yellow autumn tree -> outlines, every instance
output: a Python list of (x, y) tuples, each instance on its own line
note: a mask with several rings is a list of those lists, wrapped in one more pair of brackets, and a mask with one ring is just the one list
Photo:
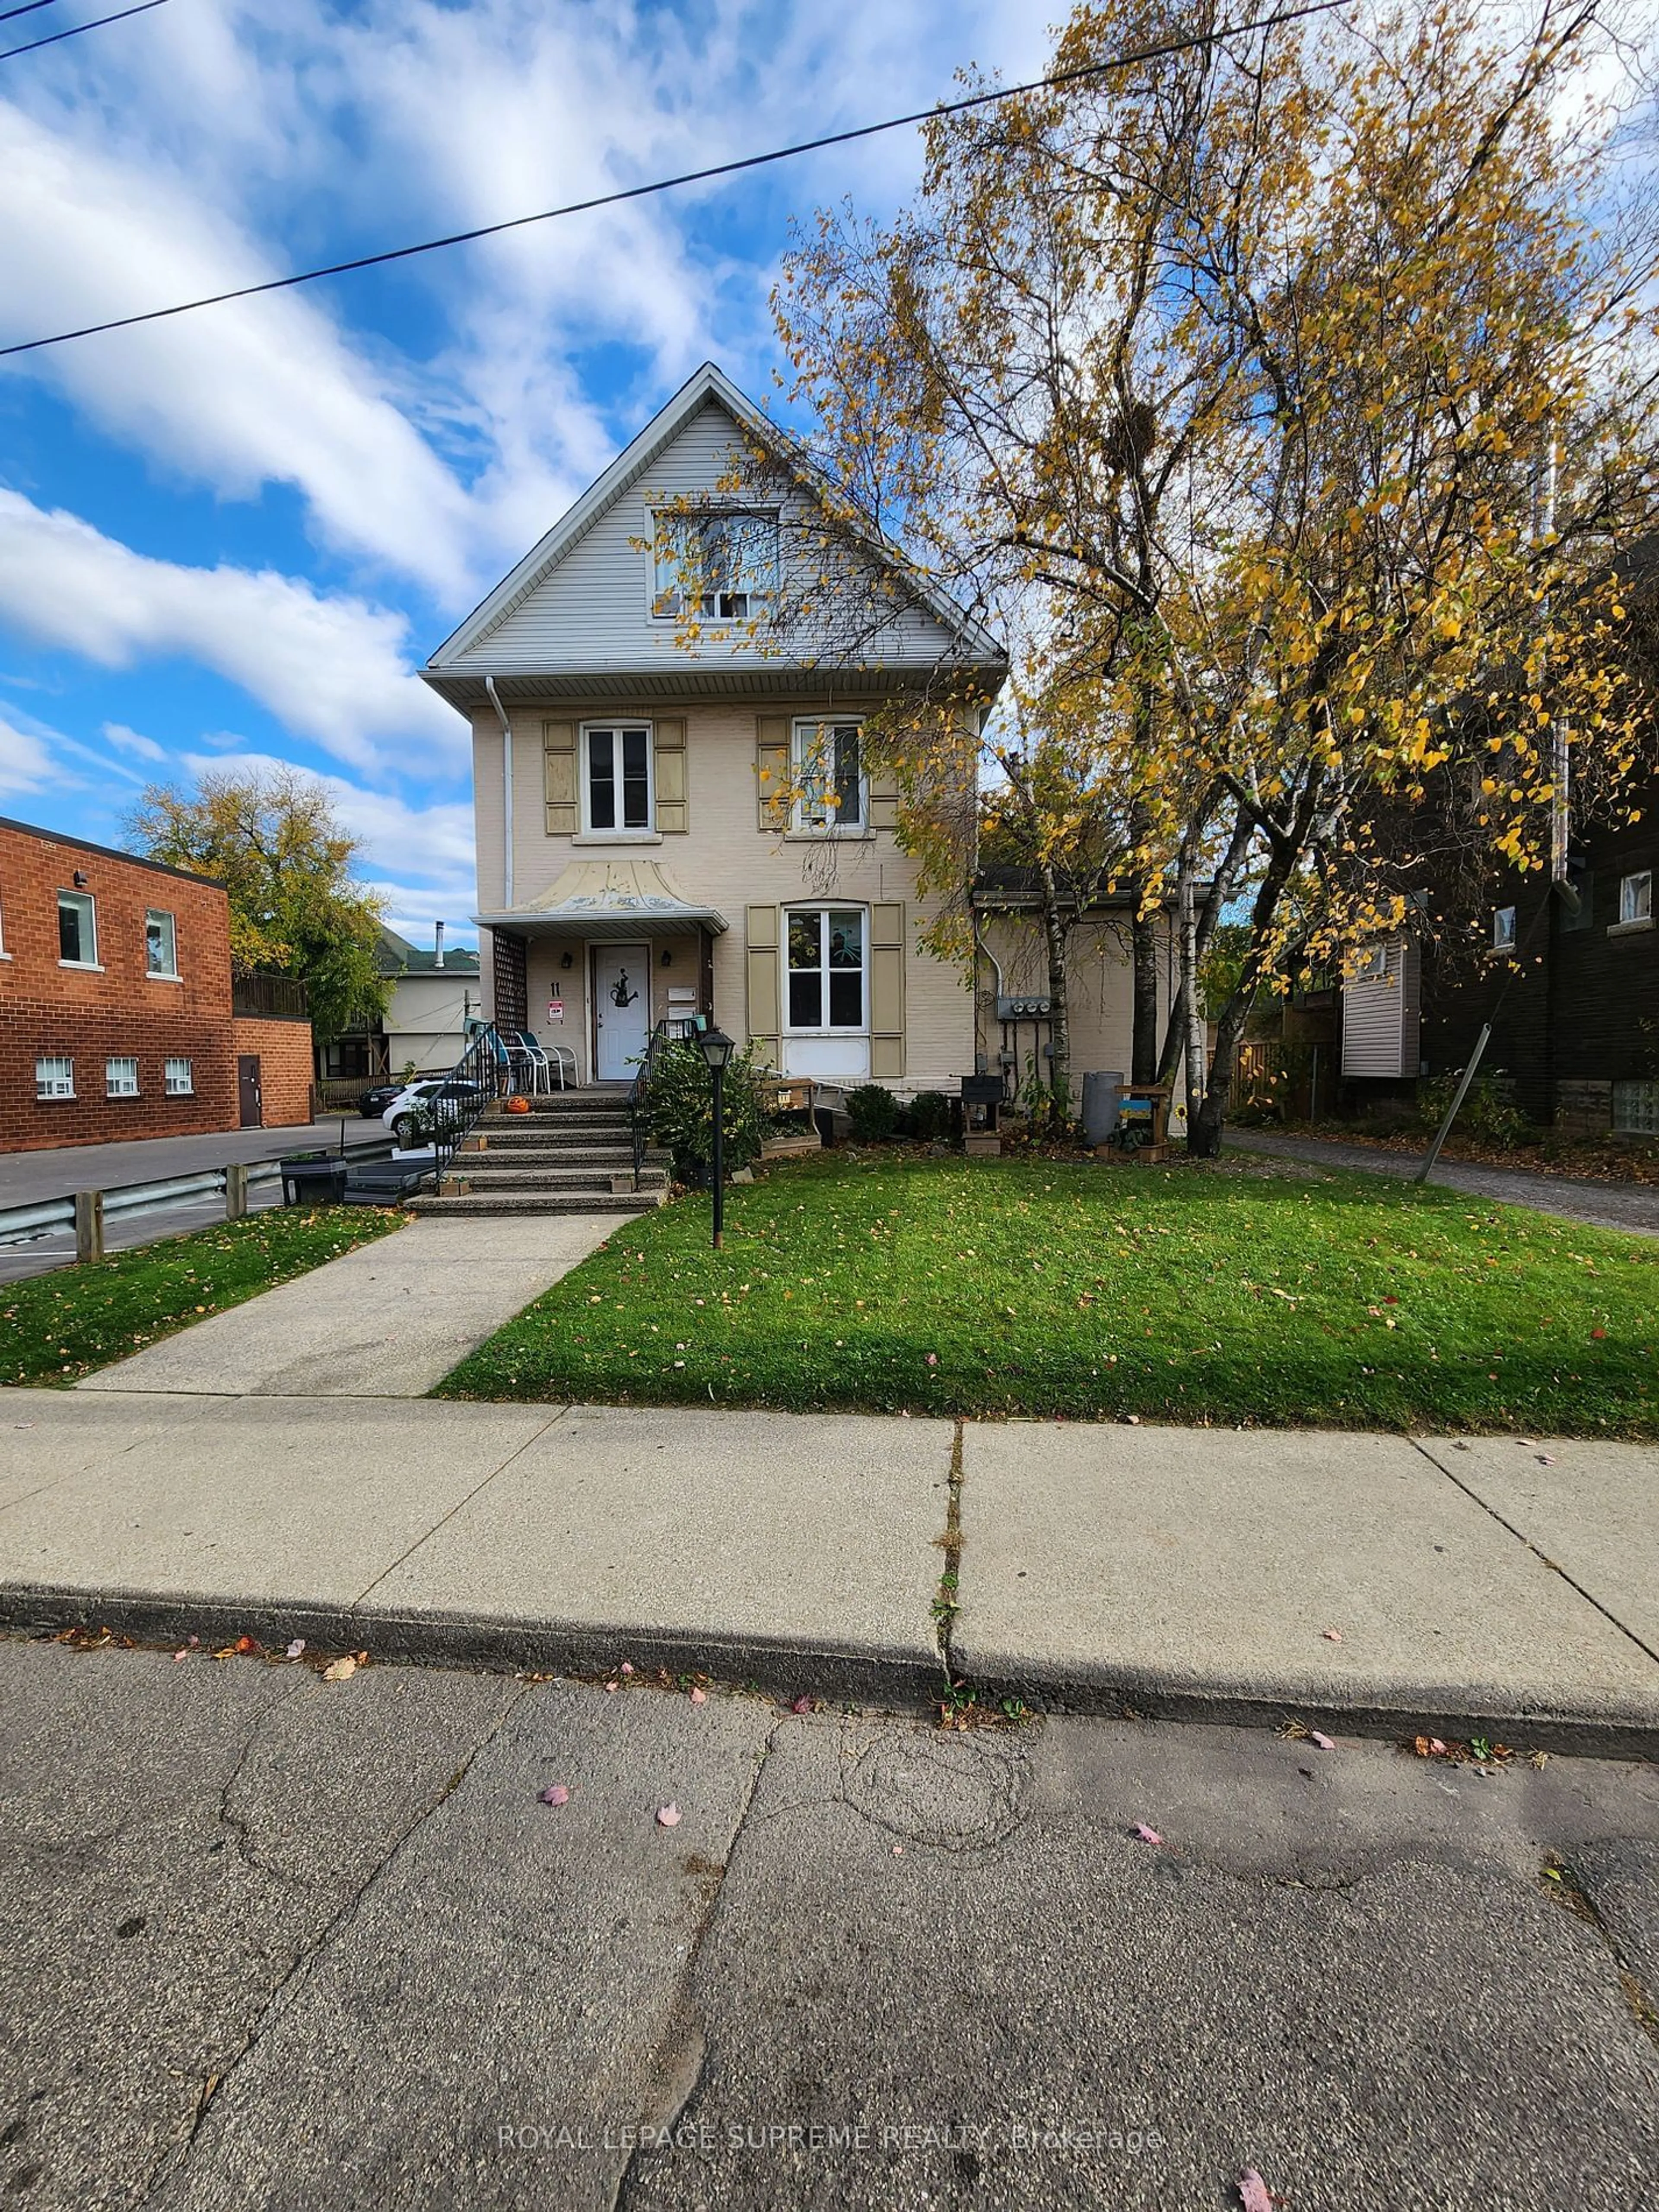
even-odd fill
[[(1008, 637), (1020, 714), (1074, 763), (1066, 803), (1089, 789), (1119, 833), (1114, 874), (1176, 939), (1181, 981), (1159, 1059), (1187, 1068), (1192, 1148), (1218, 1147), (1237, 1045), (1255, 999), (1403, 924), (1448, 841), (1531, 868), (1559, 860), (1564, 803), (1616, 809), (1649, 726), (1620, 653), (1620, 561), (1654, 517), (1653, 224), (1648, 206), (1622, 195), (1616, 117), (1592, 96), (1609, 45), (1597, 7), (1541, 0), (1507, 40), (1477, 0), (1334, 12), (1237, 31), (1218, 9), (1105, 0), (1070, 17), (1046, 88), (933, 124), (919, 200), (890, 226), (826, 214), (789, 258), (776, 308), (802, 402), (819, 428), (812, 459), (848, 533), (879, 530), (903, 545), (918, 578), (952, 589)], [(1197, 975), (1223, 915), (1246, 925), (1243, 957), (1206, 1063)]]

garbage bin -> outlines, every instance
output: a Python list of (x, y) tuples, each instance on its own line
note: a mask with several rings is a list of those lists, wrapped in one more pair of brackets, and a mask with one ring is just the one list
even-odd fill
[(339, 1203), (343, 1194), (350, 1164), (340, 1157), (314, 1156), (284, 1158), (280, 1162), (284, 1205)]
[(1121, 1072), (1089, 1071), (1083, 1075), (1082, 1117), (1085, 1143), (1091, 1148), (1109, 1141), (1118, 1123), (1120, 1098), (1125, 1079)]

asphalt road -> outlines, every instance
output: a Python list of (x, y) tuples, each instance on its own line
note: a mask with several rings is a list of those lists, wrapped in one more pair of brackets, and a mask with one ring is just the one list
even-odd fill
[(1264, 1733), (1071, 1719), (947, 1735), (916, 1719), (787, 1711), (713, 1688), (703, 1703), (635, 1680), (617, 1688), (374, 1666), (331, 1685), (304, 1666), (11, 1642), (0, 1662), (0, 2199), (21, 2205), (243, 2212), (243, 2208), (771, 2207), (1225, 2207), (1248, 2162), (1291, 2212), (1650, 2207), (1659, 2195), (1659, 1777), (1650, 1768), (1559, 1759), (1487, 1775), (1348, 1739), (1329, 1751)]

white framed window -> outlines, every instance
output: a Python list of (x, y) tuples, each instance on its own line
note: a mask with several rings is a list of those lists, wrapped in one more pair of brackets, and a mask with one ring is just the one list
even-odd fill
[(1653, 877), (1651, 870), (1626, 874), (1621, 879), (1620, 892), (1620, 921), (1626, 924), (1651, 920), (1653, 916)]
[(581, 810), (583, 831), (590, 835), (648, 833), (655, 827), (652, 727), (647, 723), (584, 724), (581, 733)]
[(1659, 1081), (1650, 1079), (1616, 1081), (1612, 1085), (1612, 1126), (1615, 1133), (1659, 1135)]
[(40, 1100), (71, 1099), (75, 1097), (73, 1058), (68, 1055), (46, 1055), (37, 1057), (35, 1063), (36, 1097)]
[(169, 1057), (164, 1062), (164, 1086), (167, 1096), (191, 1096), (194, 1091), (192, 1060), (183, 1057)]
[(98, 964), (95, 903), (91, 895), (77, 891), (60, 890), (58, 896), (60, 965), (94, 967)]
[(732, 507), (691, 514), (658, 514), (654, 518), (652, 562), (652, 615), (657, 620), (748, 621), (757, 617), (777, 591), (778, 518), (771, 510)]
[(112, 1098), (128, 1098), (139, 1097), (139, 1065), (136, 1056), (118, 1055), (106, 1058), (106, 1096)]
[(1351, 979), (1354, 982), (1385, 980), (1388, 971), (1388, 952), (1386, 945), (1379, 944), (1364, 948), (1355, 955)]
[(861, 729), (856, 719), (838, 720), (797, 720), (792, 728), (792, 787), (795, 792), (791, 825), (795, 831), (812, 834), (863, 833), (869, 819), (867, 780), (863, 772)]
[(145, 919), (146, 971), (149, 975), (172, 980), (178, 979), (175, 916), (171, 911), (148, 909)]
[(787, 967), (785, 1026), (792, 1035), (830, 1035), (868, 1030), (868, 978), (866, 915), (862, 908), (826, 907), (789, 909), (787, 917)]
[(1494, 949), (1499, 951), (1513, 950), (1516, 940), (1516, 908), (1512, 905), (1494, 910), (1492, 939)]

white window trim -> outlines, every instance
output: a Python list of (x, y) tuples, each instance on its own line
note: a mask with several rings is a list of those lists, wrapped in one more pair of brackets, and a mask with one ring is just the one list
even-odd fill
[[(651, 537), (645, 565), (647, 617), (655, 625), (675, 624), (688, 621), (723, 628), (755, 623), (774, 602), (777, 592), (776, 574), (780, 549), (777, 535), (774, 536), (773, 585), (750, 586), (746, 594), (749, 603), (742, 615), (688, 611), (684, 605), (680, 572), (659, 582), (659, 549), (665, 531), (677, 526), (727, 516), (748, 517), (771, 522), (775, 534), (781, 529), (781, 517), (776, 507), (734, 501), (684, 511), (665, 506), (647, 508)], [(665, 609), (659, 603), (672, 596), (677, 604)]]
[[(177, 919), (176, 911), (162, 909), (146, 909), (144, 929), (145, 974), (149, 981), (178, 982), (183, 980), (178, 968)], [(149, 921), (152, 915), (164, 915), (172, 925), (173, 954), (173, 966), (167, 969), (152, 969), (149, 963)]]
[[(47, 1054), (36, 1055), (36, 1103), (63, 1103), (74, 1101), (77, 1095), (74, 1086), (74, 1056), (70, 1054)], [(40, 1089), (40, 1069), (43, 1065), (55, 1062), (67, 1068), (69, 1089), (62, 1091)]]
[[(1632, 871), (1621, 877), (1620, 889), (1620, 908), (1617, 927), (1632, 928), (1650, 926), (1654, 919), (1653, 887), (1653, 870)], [(1627, 892), (1632, 908), (1637, 906), (1637, 896), (1634, 887), (1639, 884), (1645, 885), (1646, 906), (1644, 910), (1626, 912)]]
[[(1518, 934), (1518, 910), (1513, 905), (1493, 909), (1492, 944), (1494, 951), (1507, 951), (1514, 950)], [(1502, 933), (1504, 917), (1508, 918), (1508, 935)]]
[[(818, 840), (828, 838), (854, 840), (872, 838), (875, 833), (870, 825), (870, 778), (865, 767), (862, 736), (865, 718), (859, 714), (809, 715), (793, 718), (791, 724), (789, 775), (793, 796), (791, 801), (789, 837)], [(813, 824), (802, 817), (807, 802), (801, 792), (804, 763), (803, 732), (851, 726), (859, 732), (860, 756), (860, 818), (856, 823), (846, 824), (837, 813), (822, 824)]]
[(57, 894), (57, 908), (61, 916), (62, 902), (66, 898), (84, 902), (89, 913), (93, 956), (90, 960), (65, 961), (60, 955), (58, 963), (60, 967), (89, 972), (104, 972), (97, 957), (99, 932), (95, 895), (60, 887)]
[[(785, 907), (782, 917), (782, 1033), (792, 1037), (868, 1038), (871, 1033), (871, 908), (859, 901), (831, 902), (822, 900)], [(859, 1025), (831, 1024), (827, 1021), (811, 1026), (797, 1025), (788, 1018), (789, 981), (788, 941), (790, 923), (797, 915), (807, 914), (823, 917), (830, 913), (859, 913), (862, 921), (861, 1011)], [(832, 971), (825, 964), (815, 971), (823, 978), (822, 1009), (827, 1015), (829, 1004), (829, 978)], [(820, 944), (827, 957), (820, 923)]]
[[(180, 1097), (196, 1096), (193, 1075), (193, 1058), (184, 1056), (170, 1056), (163, 1061), (163, 1094), (167, 1097)], [(176, 1086), (172, 1077), (174, 1067), (183, 1067), (186, 1072), (186, 1081), (183, 1087)]]
[[(596, 718), (580, 726), (578, 752), (579, 817), (581, 827), (571, 842), (590, 843), (659, 843), (663, 841), (656, 825), (654, 722), (650, 718), (632, 715), (609, 719)], [(608, 733), (618, 739), (623, 731), (642, 730), (646, 735), (647, 762), (647, 821), (645, 828), (594, 828), (590, 815), (589, 738), (593, 732)], [(617, 802), (619, 811), (623, 803), (620, 750), (617, 746), (616, 762)]]
[[(137, 1056), (131, 1054), (106, 1055), (105, 1071), (106, 1098), (131, 1099), (142, 1097), (142, 1083), (140, 1064)], [(116, 1090), (111, 1087), (110, 1069), (118, 1061), (131, 1065), (132, 1071), (132, 1089)]]

